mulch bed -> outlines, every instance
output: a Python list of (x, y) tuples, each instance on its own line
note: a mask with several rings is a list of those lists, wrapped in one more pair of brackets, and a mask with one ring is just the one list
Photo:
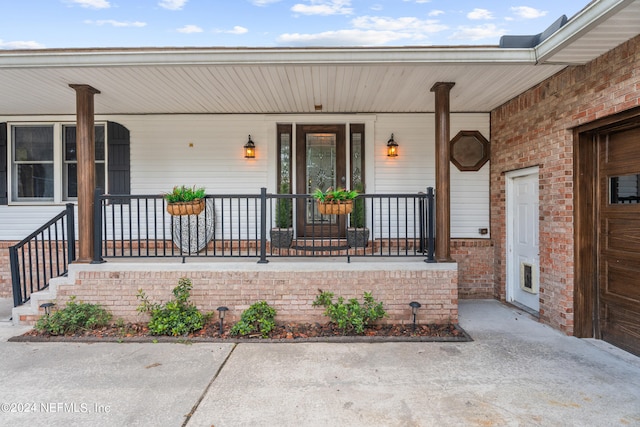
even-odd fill
[(157, 342), (232, 342), (238, 343), (247, 342), (257, 343), (262, 342), (266, 343), (281, 342), (289, 343), (298, 342), (461, 342), (472, 341), (471, 337), (457, 324), (440, 324), (416, 325), (415, 332), (412, 325), (374, 325), (365, 329), (364, 333), (357, 335), (344, 335), (331, 323), (319, 324), (321, 323), (305, 324), (294, 323), (278, 325), (270, 334), (268, 338), (263, 338), (258, 334), (243, 336), (230, 336), (229, 331), (231, 325), (224, 324), (223, 335), (219, 334), (219, 323), (212, 321), (201, 330), (195, 333), (177, 337), (161, 336), (150, 335), (145, 323), (130, 323), (123, 325), (114, 325), (107, 327), (64, 336), (53, 336), (32, 330), (20, 336), (14, 337), (8, 341), (17, 342)]

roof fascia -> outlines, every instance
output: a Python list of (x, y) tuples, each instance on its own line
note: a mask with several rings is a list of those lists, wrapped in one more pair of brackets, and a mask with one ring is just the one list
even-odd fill
[(532, 48), (518, 49), (503, 49), (495, 47), (405, 47), (403, 48), (340, 48), (336, 49), (314, 48), (307, 49), (237, 48), (202, 49), (192, 48), (166, 49), (132, 49), (12, 51), (0, 52), (0, 68), (47, 68), (70, 67), (174, 66), (189, 65), (283, 65), (292, 64), (299, 65), (384, 64), (405, 64), (409, 63), (422, 64), (481, 64), (485, 63), (520, 64), (536, 64), (535, 52)]
[[(542, 63), (551, 64), (548, 59), (563, 49), (611, 16), (635, 1), (636, 0), (599, 0), (591, 3), (569, 20), (566, 24), (553, 34), (534, 48), (535, 50), (538, 63)], [(563, 65), (575, 65), (574, 62), (565, 64)], [(553, 64), (560, 64), (554, 61)]]

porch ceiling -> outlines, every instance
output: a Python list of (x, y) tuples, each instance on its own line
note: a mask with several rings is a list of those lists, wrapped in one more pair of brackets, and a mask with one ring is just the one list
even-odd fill
[(322, 105), (321, 113), (417, 113), (434, 111), (434, 97), (430, 90), (435, 82), (456, 82), (451, 94), (451, 112), (488, 112), (569, 65), (585, 63), (640, 33), (640, 0), (598, 0), (591, 3), (558, 31), (536, 48), (520, 49), (502, 49), (494, 47), (299, 48), (180, 48), (10, 51), (0, 52), (0, 116), (23, 115), (75, 114), (75, 94), (68, 84), (89, 84), (102, 92), (95, 97), (95, 114), (204, 113), (249, 114), (319, 113), (314, 106)]
[(89, 84), (102, 92), (95, 97), (95, 114), (178, 113), (315, 113), (315, 105), (322, 105), (323, 113), (359, 113), (380, 112), (401, 113), (434, 111), (434, 97), (430, 90), (435, 82), (448, 81), (457, 83), (451, 94), (451, 111), (489, 111), (564, 67), (560, 66), (536, 67), (530, 64), (354, 64), (261, 64), (157, 65), (102, 67), (70, 67), (0, 70), (0, 114), (75, 114), (75, 95), (68, 85), (72, 83)]

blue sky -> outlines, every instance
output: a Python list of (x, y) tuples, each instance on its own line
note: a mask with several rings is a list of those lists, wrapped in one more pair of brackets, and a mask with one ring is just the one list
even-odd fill
[(116, 47), (163, 47), (238, 46), (261, 47), (338, 46), (475, 45), (497, 45), (502, 34), (538, 34), (564, 13), (570, 18), (588, 4), (588, 0), (377, 0), (372, 1), (350, 0), (2, 0), (2, 13), (0, 17), (0, 49)]

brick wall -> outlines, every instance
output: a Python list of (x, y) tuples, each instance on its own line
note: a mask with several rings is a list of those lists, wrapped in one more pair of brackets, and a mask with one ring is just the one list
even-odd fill
[(75, 265), (71, 267), (73, 284), (58, 285), (57, 302), (61, 308), (72, 294), (79, 300), (102, 304), (117, 317), (133, 321), (144, 319), (136, 311), (139, 302), (135, 297), (140, 288), (155, 302), (168, 300), (180, 277), (188, 277), (193, 281), (192, 300), (202, 311), (211, 312), (223, 305), (229, 308), (228, 319), (232, 322), (238, 320), (242, 311), (257, 301), (265, 300), (278, 311), (277, 321), (326, 322), (322, 308), (315, 308), (311, 305), (320, 289), (333, 292), (338, 296), (362, 299), (363, 291), (371, 292), (377, 301), (382, 301), (389, 316), (385, 321), (391, 323), (407, 323), (411, 321), (410, 301), (418, 301), (422, 304), (417, 321), (424, 323), (458, 321), (457, 269), (455, 264), (427, 264), (421, 261), (407, 262), (388, 262), (389, 266), (381, 267), (379, 262), (353, 262), (349, 264), (316, 261), (311, 263), (295, 262), (276, 262), (259, 266), (251, 262), (186, 264), (143, 264), (132, 267), (132, 264), (112, 263), (97, 265)]
[(569, 67), (491, 112), (491, 226), (495, 247), (495, 265), (496, 293), (501, 299), (505, 299), (506, 263), (504, 259), (506, 239), (505, 222), (505, 172), (532, 166), (539, 166), (540, 188), (540, 320), (569, 334), (573, 332), (574, 263), (573, 226), (573, 137), (571, 128), (640, 105), (640, 35), (584, 66)]
[[(458, 264), (459, 298), (494, 298), (493, 244), (490, 239), (451, 239), (451, 253), (453, 258)], [(18, 242), (0, 241), (0, 298), (8, 298), (12, 296), (10, 267), (8, 247)]]
[(492, 239), (451, 239), (451, 256), (458, 264), (458, 284), (459, 298), (464, 299), (495, 298), (494, 273), (494, 249)]
[(17, 243), (13, 241), (0, 241), (0, 298), (12, 298), (12, 286), (10, 266), (9, 257), (9, 247)]

